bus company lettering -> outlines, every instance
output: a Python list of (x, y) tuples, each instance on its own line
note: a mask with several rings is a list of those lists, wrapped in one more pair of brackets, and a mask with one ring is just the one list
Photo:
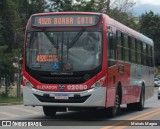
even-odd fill
[(37, 85), (37, 89), (44, 90), (56, 90), (57, 88), (57, 86), (49, 85)]
[(88, 89), (87, 85), (68, 85), (67, 88), (69, 90), (84, 90)]

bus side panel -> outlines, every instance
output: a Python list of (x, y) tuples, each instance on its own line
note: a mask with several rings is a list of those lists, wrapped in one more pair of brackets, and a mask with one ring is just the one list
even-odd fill
[(108, 69), (108, 80), (107, 97), (107, 107), (114, 106), (115, 98), (116, 89), (119, 83), (121, 84), (122, 88), (122, 96), (121, 103), (124, 104), (137, 102), (139, 101), (140, 91), (141, 87), (137, 84), (143, 79), (138, 80), (137, 77), (137, 71), (140, 71), (136, 68), (138, 67), (134, 64), (127, 63), (123, 62), (117, 62), (116, 65)]
[(130, 94), (132, 93), (130, 87), (130, 64), (122, 62), (117, 62), (116, 65), (112, 66), (113, 67), (108, 68), (108, 74), (107, 78), (108, 82), (107, 93), (107, 101), (106, 103), (107, 107), (114, 106), (115, 100), (116, 89), (119, 83), (121, 84), (122, 90), (122, 96), (121, 96), (122, 98), (121, 103), (124, 104), (135, 100), (130, 100)]
[(154, 78), (154, 74), (152, 73), (154, 73), (154, 69), (150, 67), (144, 66), (143, 65), (142, 72), (142, 79), (144, 80), (145, 86), (145, 99), (147, 99), (151, 97), (153, 95), (154, 91), (154, 81), (153, 83)]
[(142, 66), (131, 63), (130, 72), (130, 81), (129, 94), (129, 98), (130, 100), (126, 103), (131, 103), (138, 102), (139, 100), (141, 88), (142, 84), (141, 85), (142, 81), (142, 72), (141, 67)]

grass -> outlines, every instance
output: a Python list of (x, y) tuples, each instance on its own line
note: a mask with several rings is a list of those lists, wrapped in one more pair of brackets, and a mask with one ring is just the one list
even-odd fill
[(1, 94), (5, 92), (5, 87), (1, 87), (0, 90), (0, 104), (3, 103), (22, 103), (23, 97), (22, 99), (22, 95), (21, 97), (16, 97), (17, 95), (17, 90), (16, 86), (13, 86), (11, 90), (9, 92), (8, 96), (5, 96)]
[(23, 98), (22, 97), (16, 98), (18, 97), (2, 97), (1, 95), (0, 100), (0, 104), (3, 103), (22, 103)]
[[(12, 86), (12, 88), (9, 92), (8, 96), (11, 97), (16, 97), (17, 95), (17, 87), (16, 86)], [(3, 93), (5, 93), (5, 87), (1, 87), (0, 90), (0, 95)], [(21, 89), (21, 91), (22, 91), (22, 90)]]

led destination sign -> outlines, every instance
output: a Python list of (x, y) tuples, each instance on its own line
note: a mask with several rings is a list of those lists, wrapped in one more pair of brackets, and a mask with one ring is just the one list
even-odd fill
[(41, 27), (54, 27), (59, 26), (57, 27), (64, 26), (92, 26), (97, 25), (97, 24), (99, 20), (99, 16), (97, 15), (42, 15), (38, 16), (32, 16), (32, 26)]

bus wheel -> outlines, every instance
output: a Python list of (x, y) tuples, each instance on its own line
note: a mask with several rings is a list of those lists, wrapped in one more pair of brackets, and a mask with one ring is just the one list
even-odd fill
[(113, 117), (117, 115), (120, 110), (120, 95), (118, 91), (117, 89), (115, 101), (115, 106), (107, 108), (107, 116), (109, 117)]
[(43, 106), (43, 111), (45, 115), (45, 116), (49, 116), (50, 117), (55, 116), (57, 109), (55, 107), (49, 106)]
[(127, 109), (130, 110), (135, 110), (139, 111), (143, 110), (144, 106), (145, 99), (145, 95), (144, 92), (145, 94), (144, 87), (143, 85), (142, 88), (140, 96), (140, 101), (135, 103), (127, 104)]
[(135, 107), (136, 105), (136, 110), (139, 111), (143, 110), (144, 108), (145, 99), (145, 95), (144, 86), (142, 86), (141, 94), (140, 97), (140, 101), (137, 103), (136, 103)]

